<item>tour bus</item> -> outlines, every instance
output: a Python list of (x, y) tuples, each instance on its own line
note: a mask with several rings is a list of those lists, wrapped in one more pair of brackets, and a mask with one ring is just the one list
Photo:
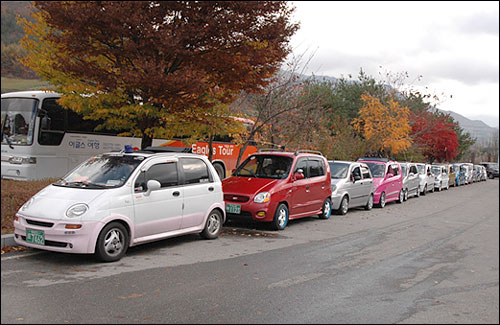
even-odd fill
[[(48, 178), (58, 178), (63, 176), (83, 161), (93, 155), (104, 152), (119, 151), (123, 149), (125, 145), (130, 145), (137, 151), (141, 145), (141, 138), (116, 136), (117, 132), (106, 130), (95, 132), (98, 121), (84, 120), (82, 116), (71, 110), (62, 108), (56, 101), (61, 96), (54, 92), (46, 91), (23, 91), (1, 94), (1, 126), (2, 130), (1, 153), (1, 179), (28, 180), (36, 180)], [(236, 162), (241, 145), (235, 145), (228, 142), (213, 142), (213, 157), (212, 162), (222, 180), (236, 167)], [(152, 147), (188, 147), (179, 140), (162, 139), (153, 139)], [(191, 147), (193, 153), (209, 156), (209, 146), (207, 142), (195, 142)], [(252, 145), (246, 148), (241, 161), (258, 150)], [(244, 123), (251, 123), (251, 120), (245, 120)]]

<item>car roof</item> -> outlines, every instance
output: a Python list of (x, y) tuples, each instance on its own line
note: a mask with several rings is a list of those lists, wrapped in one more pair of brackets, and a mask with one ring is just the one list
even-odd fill
[(310, 152), (288, 152), (276, 150), (277, 151), (273, 151), (269, 150), (271, 151), (259, 151), (252, 154), (253, 155), (272, 155), (288, 157), (292, 158), (295, 157), (305, 157), (303, 156), (309, 157), (326, 158), (322, 155)]
[(138, 156), (146, 158), (156, 157), (177, 158), (202, 158), (203, 160), (207, 156), (190, 153), (176, 152), (162, 152), (160, 153), (141, 151), (126, 152), (120, 151), (112, 151), (114, 152), (110, 152), (102, 153), (102, 155), (127, 156)]

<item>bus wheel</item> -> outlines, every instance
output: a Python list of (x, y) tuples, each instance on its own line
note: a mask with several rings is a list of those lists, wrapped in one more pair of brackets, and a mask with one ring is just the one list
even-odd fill
[(225, 169), (223, 165), (219, 163), (214, 163), (213, 165), (220, 179), (223, 180), (225, 177)]

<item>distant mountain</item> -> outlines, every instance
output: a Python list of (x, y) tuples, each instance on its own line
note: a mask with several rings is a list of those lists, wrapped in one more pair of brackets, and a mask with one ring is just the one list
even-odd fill
[(499, 129), (491, 127), (482, 121), (478, 120), (471, 120), (459, 114), (452, 111), (438, 110), (451, 116), (454, 120), (458, 122), (460, 126), (466, 131), (471, 134), (472, 137), (476, 138), (478, 144), (484, 145), (488, 145), (494, 137), (498, 138), (499, 134)]

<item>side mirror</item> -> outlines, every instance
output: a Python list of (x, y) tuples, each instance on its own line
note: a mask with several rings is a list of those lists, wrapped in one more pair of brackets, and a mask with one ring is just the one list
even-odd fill
[(295, 174), (294, 172), (294, 179), (297, 180), (301, 180), (305, 178), (304, 174), (300, 172), (296, 172)]
[(160, 189), (161, 187), (161, 183), (156, 180), (149, 180), (147, 183), (147, 190), (144, 194), (145, 196), (149, 196), (152, 191), (155, 191)]

